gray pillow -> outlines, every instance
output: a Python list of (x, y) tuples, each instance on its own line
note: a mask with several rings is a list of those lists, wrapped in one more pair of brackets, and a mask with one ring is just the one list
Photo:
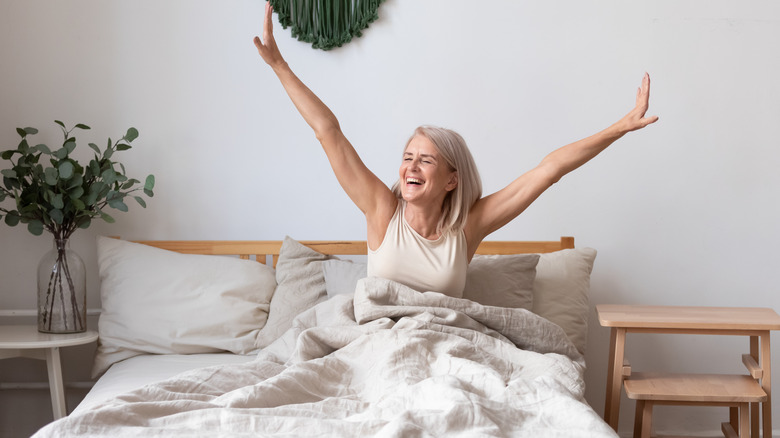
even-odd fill
[(281, 248), (276, 268), (276, 278), (277, 286), (271, 300), (267, 323), (259, 333), (257, 339), (257, 347), (263, 348), (269, 345), (278, 338), (291, 327), (293, 319), (302, 312), (327, 299), (324, 276), (322, 270), (322, 263), (330, 258), (303, 245), (286, 235)]
[(542, 255), (537, 265), (534, 287), (534, 313), (544, 317), (562, 328), (580, 352), (585, 353), (587, 339), (589, 304), (590, 278), (597, 252), (594, 248), (568, 249)]
[(533, 287), (536, 274), (536, 268), (539, 258), (539, 254), (520, 254), (516, 255), (478, 255), (474, 256), (468, 268), (463, 298), (477, 302), (484, 305), (499, 307), (533, 309)]
[[(475, 256), (469, 264), (463, 298), (469, 299), (484, 305), (531, 309), (533, 305), (533, 287), (535, 276), (535, 268), (540, 255), (534, 254), (523, 254), (519, 255), (493, 256)], [(322, 263), (328, 296), (354, 293), (357, 281), (367, 276), (366, 263), (361, 263), (343, 260), (333, 259)]]

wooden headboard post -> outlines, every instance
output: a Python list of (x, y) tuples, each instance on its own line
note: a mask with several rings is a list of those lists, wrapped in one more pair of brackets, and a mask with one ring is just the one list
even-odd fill
[[(271, 265), (275, 267), (283, 241), (170, 241), (154, 240), (152, 241), (135, 241), (135, 242), (163, 249), (187, 254), (228, 255), (236, 256), (249, 260), (253, 255), (258, 262), (268, 264), (268, 256), (271, 256)], [(557, 241), (484, 241), (477, 250), (477, 254), (493, 254), (502, 255), (532, 253), (545, 253), (574, 248), (574, 237), (562, 237)], [(367, 245), (365, 241), (300, 241), (306, 246), (326, 255), (367, 255)]]

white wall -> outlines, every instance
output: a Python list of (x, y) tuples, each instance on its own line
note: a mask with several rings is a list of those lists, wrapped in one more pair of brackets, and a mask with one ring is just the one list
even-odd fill
[[(389, 184), (394, 180), (403, 143), (417, 124), (438, 124), (456, 129), (466, 137), (481, 169), (486, 193), (495, 191), (534, 165), (551, 149), (603, 129), (633, 107), (634, 93), (645, 70), (652, 73), (651, 113), (661, 116), (660, 123), (624, 138), (605, 153), (555, 186), (524, 214), (490, 238), (503, 240), (554, 239), (561, 235), (575, 235), (578, 244), (600, 250), (592, 280), (592, 303), (780, 307), (774, 276), (778, 262), (773, 250), (780, 244), (778, 195), (780, 154), (777, 138), (780, 58), (780, 3), (773, 1), (684, 0), (634, 1), (387, 0), (380, 8), (380, 18), (358, 40), (331, 52), (314, 50), (277, 26), (277, 42), (294, 70), (338, 114), (342, 127), (370, 168)], [(99, 224), (74, 236), (73, 245), (93, 268), (88, 305), (99, 307), (93, 244), (97, 233), (148, 239), (281, 239), (286, 233), (298, 239), (364, 238), (363, 217), (340, 190), (315, 139), (251, 44), (260, 29), (263, 5), (261, 1), (143, 0), (128, 2), (97, 0), (2, 0), (0, 11), (0, 149), (16, 148), (16, 126), (40, 127), (39, 141), (59, 140), (53, 119), (94, 126), (82, 140), (100, 143), (134, 125), (142, 134), (122, 160), (131, 176), (157, 175), (157, 190), (147, 209), (135, 205), (113, 225)], [(636, 337), (627, 350), (636, 368), (741, 371), (740, 356), (748, 343), (732, 338)], [(33, 308), (34, 266), (51, 242), (3, 224), (0, 228), (0, 308)], [(589, 338), (588, 399), (598, 411), (603, 409), (608, 333), (592, 316)], [(657, 415), (658, 430), (705, 428), (716, 431), (726, 412), (678, 409)], [(632, 403), (623, 403), (625, 432), (633, 414)]]

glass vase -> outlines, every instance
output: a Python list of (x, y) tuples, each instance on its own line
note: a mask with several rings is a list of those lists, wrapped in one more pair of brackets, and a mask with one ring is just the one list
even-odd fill
[(43, 256), (38, 265), (38, 331), (46, 333), (77, 333), (86, 331), (86, 277), (85, 266), (79, 255), (70, 249), (68, 239), (54, 239), (53, 248)]

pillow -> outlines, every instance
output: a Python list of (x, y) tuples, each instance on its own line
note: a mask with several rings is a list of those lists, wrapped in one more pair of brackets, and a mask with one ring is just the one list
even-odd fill
[[(463, 297), (484, 305), (531, 309), (533, 302), (533, 287), (536, 265), (539, 258), (538, 254), (522, 254), (505, 256), (475, 256), (469, 265)], [(325, 278), (327, 293), (329, 297), (341, 294), (354, 293), (357, 281), (367, 276), (366, 263), (359, 263), (343, 260), (334, 259), (323, 262), (323, 273)]]
[(286, 235), (282, 245), (276, 267), (276, 277), (277, 287), (270, 304), (270, 311), (268, 322), (258, 335), (256, 346), (262, 348), (268, 346), (292, 326), (293, 319), (302, 312), (327, 299), (324, 275), (322, 271), (322, 263), (330, 258), (303, 245)]
[(243, 355), (254, 350), (259, 331), (266, 323), (270, 301), (276, 285), (273, 269), (261, 263), (222, 256), (184, 254), (102, 236), (97, 237), (97, 252), (102, 308), (98, 323), (99, 341), (93, 368), (93, 377), (102, 374), (113, 363), (144, 353), (163, 354), (185, 354), (227, 351)]
[(347, 260), (332, 259), (324, 261), (322, 265), (328, 298), (338, 295), (345, 294), (351, 294), (355, 292), (357, 281), (363, 278), (367, 277), (367, 264), (363, 262), (354, 262)]
[(540, 256), (536, 254), (519, 254), (517, 255), (475, 255), (468, 267), (463, 297), (487, 306), (533, 309), (533, 287), (536, 274), (536, 266)]
[(568, 249), (545, 254), (541, 254), (539, 261), (536, 267), (536, 276), (534, 284), (534, 303), (533, 312), (560, 326), (581, 353), (585, 353), (589, 307), (588, 301), (590, 285), (590, 277), (597, 252), (590, 247), (580, 249)]

